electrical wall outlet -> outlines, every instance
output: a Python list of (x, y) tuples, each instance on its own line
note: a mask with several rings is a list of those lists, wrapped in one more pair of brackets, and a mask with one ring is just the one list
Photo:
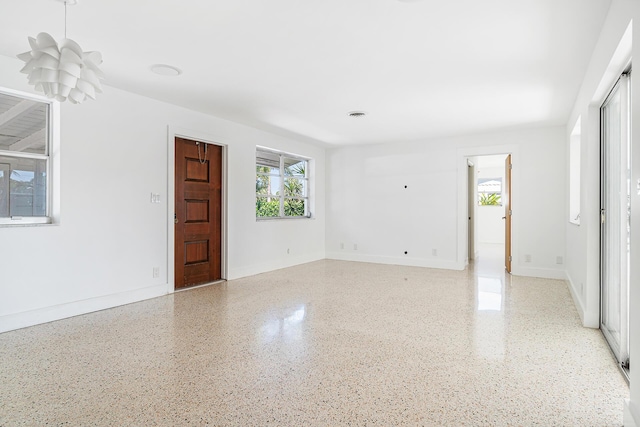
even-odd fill
[(560, 265), (563, 264), (563, 257), (561, 256), (557, 256), (556, 259), (556, 264)]
[(524, 257), (524, 262), (529, 263), (531, 262), (532, 258), (530, 254), (525, 254)]
[(438, 250), (434, 248), (433, 250), (432, 248), (432, 256), (437, 256), (438, 254)]
[(159, 276), (159, 267), (153, 267), (153, 278), (158, 278)]

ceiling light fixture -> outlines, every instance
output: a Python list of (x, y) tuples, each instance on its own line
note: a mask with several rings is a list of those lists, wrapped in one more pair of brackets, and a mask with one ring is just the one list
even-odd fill
[(348, 116), (356, 118), (358, 118), (366, 116), (366, 113), (363, 111), (352, 111), (348, 113)]
[(38, 34), (36, 38), (28, 38), (32, 50), (21, 54), (17, 57), (26, 63), (21, 72), (28, 75), (29, 83), (35, 86), (36, 90), (44, 93), (48, 97), (63, 102), (67, 100), (75, 104), (83, 102), (86, 98), (95, 99), (97, 93), (102, 93), (100, 80), (104, 78), (104, 74), (98, 67), (102, 62), (102, 56), (100, 52), (83, 52), (80, 46), (73, 40), (67, 38), (67, 5), (75, 5), (77, 0), (58, 0), (64, 2), (65, 8), (65, 38), (58, 44), (52, 36), (43, 32)]
[(164, 64), (155, 64), (150, 67), (150, 70), (154, 73), (163, 76), (168, 76), (173, 77), (178, 76), (182, 74), (182, 72), (179, 68), (172, 66)]

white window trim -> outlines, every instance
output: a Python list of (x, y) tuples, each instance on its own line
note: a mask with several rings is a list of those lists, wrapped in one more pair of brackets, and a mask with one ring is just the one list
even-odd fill
[(60, 182), (59, 173), (58, 174), (60, 161), (59, 156), (60, 135), (59, 131), (60, 115), (60, 108), (59, 103), (51, 99), (41, 96), (14, 90), (2, 87), (0, 87), (0, 93), (25, 99), (48, 104), (47, 131), (48, 143), (47, 154), (40, 154), (16, 152), (0, 150), (0, 156), (29, 158), (36, 159), (47, 160), (46, 173), (46, 216), (18, 217), (8, 217), (0, 218), (0, 227), (24, 226), (33, 225), (47, 225), (57, 223), (56, 218), (59, 218), (60, 204), (58, 187)]
[[(260, 151), (272, 153), (278, 155), (280, 164), (279, 167), (280, 172), (279, 175), (279, 196), (280, 201), (279, 212), (279, 216), (273, 217), (260, 217), (256, 216), (256, 221), (288, 220), (303, 219), (312, 219), (312, 213), (310, 207), (311, 199), (310, 170), (309, 170), (312, 159), (308, 157), (288, 152), (277, 150), (262, 146), (256, 146), (256, 152)], [(296, 196), (285, 197), (284, 190), (284, 183), (285, 179), (284, 170), (284, 158), (286, 157), (292, 159), (298, 159), (306, 162), (305, 175), (304, 179), (306, 182), (306, 195), (303, 197), (294, 197)], [(301, 216), (285, 216), (284, 209), (284, 199), (288, 199), (305, 200), (305, 215)], [(271, 174), (263, 174), (266, 175), (276, 176)], [(256, 193), (255, 198), (259, 197)]]

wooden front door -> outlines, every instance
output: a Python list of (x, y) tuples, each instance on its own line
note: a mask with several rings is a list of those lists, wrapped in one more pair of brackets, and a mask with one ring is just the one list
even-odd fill
[(222, 278), (221, 264), (222, 252), (222, 147), (176, 137), (175, 142), (175, 208), (174, 212), (175, 232), (175, 289), (216, 281)]
[(511, 209), (512, 202), (511, 180), (512, 166), (511, 159), (511, 155), (508, 155), (505, 160), (505, 189), (504, 187), (505, 201), (504, 205), (505, 207), (505, 267), (507, 272), (511, 274), (511, 264), (512, 260), (511, 251), (511, 238), (512, 216), (512, 207)]

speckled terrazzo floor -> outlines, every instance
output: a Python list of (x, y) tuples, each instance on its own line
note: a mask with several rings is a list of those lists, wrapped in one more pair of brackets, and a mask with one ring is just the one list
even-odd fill
[(210, 286), (40, 326), (0, 334), (0, 425), (142, 426), (207, 425), (232, 426), (390, 426), (401, 425), (446, 426), (622, 426), (622, 398), (628, 397), (628, 388), (619, 373), (598, 330), (583, 329), (564, 282), (507, 276), (480, 263), (468, 271), (459, 272), (325, 260), (230, 282)]

